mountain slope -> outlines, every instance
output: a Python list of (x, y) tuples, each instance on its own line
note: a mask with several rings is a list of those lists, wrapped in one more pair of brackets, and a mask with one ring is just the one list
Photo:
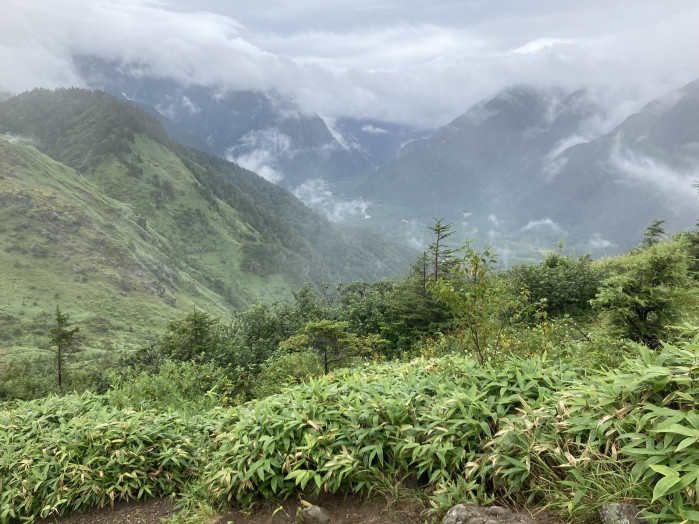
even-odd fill
[(74, 58), (76, 66), (91, 87), (101, 89), (134, 102), (154, 109), (173, 136), (182, 143), (229, 159), (256, 172), (271, 181), (292, 189), (306, 180), (320, 178), (331, 181), (357, 177), (373, 169), (375, 163), (361, 149), (344, 142), (340, 136), (333, 133), (318, 115), (301, 111), (294, 101), (277, 92), (218, 90), (213, 88), (193, 85), (183, 85), (173, 80), (153, 77), (142, 74), (138, 65), (113, 63), (86, 56)]
[(577, 251), (601, 255), (624, 251), (639, 242), (644, 229), (653, 217), (668, 218), (668, 232), (692, 227), (699, 201), (690, 187), (692, 178), (697, 178), (699, 122), (699, 86), (694, 84), (651, 104), (604, 136), (591, 134), (591, 122), (604, 117), (604, 111), (585, 90), (572, 93), (523, 87), (511, 88), (474, 107), (429, 138), (408, 143), (394, 160), (363, 181), (358, 190), (374, 202), (396, 207), (409, 218), (446, 217), (457, 222), (467, 236), (502, 246), (516, 242), (553, 247), (559, 237)]
[(167, 252), (173, 248), (156, 230), (146, 227), (131, 206), (103, 194), (94, 182), (15, 139), (0, 136), (0, 246), (0, 264), (4, 270), (0, 274), (2, 322), (5, 343), (32, 347), (47, 334), (56, 305), (71, 313), (94, 347), (131, 347), (148, 342), (151, 330), (163, 328), (167, 320), (197, 306), (222, 313), (229, 307), (222, 297), (191, 276), (186, 266), (176, 267)]
[[(2, 181), (0, 197), (9, 203), (0, 210), (4, 224), (13, 224), (0, 232), (0, 240), (9, 245), (5, 265), (17, 268), (7, 294), (19, 298), (35, 279), (48, 283), (30, 297), (47, 312), (56, 307), (52, 285), (58, 282), (69, 283), (65, 296), (84, 295), (74, 288), (95, 282), (103, 292), (89, 291), (91, 297), (147, 295), (144, 304), (157, 303), (157, 318), (178, 316), (195, 305), (223, 315), (232, 307), (243, 308), (258, 299), (278, 299), (308, 281), (319, 283), (339, 279), (377, 278), (400, 273), (410, 261), (407, 250), (396, 248), (389, 242), (362, 233), (342, 231), (319, 218), (286, 191), (229, 162), (192, 151), (174, 142), (151, 116), (104, 93), (69, 89), (55, 91), (37, 90), (0, 102), (0, 133), (23, 138), (3, 139), (3, 172), (13, 183)], [(67, 219), (68, 231), (60, 230), (62, 216), (83, 216), (73, 228), (73, 219)], [(43, 188), (60, 187), (59, 193), (46, 193)], [(30, 142), (49, 157), (18, 141)], [(107, 309), (114, 312), (121, 307), (116, 302)], [(18, 245), (17, 233), (22, 231), (22, 243)], [(96, 306), (95, 315), (105, 307)]]

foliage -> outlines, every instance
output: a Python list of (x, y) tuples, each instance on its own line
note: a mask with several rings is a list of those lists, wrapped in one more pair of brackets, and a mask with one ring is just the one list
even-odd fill
[(492, 461), (503, 466), (499, 473), (510, 494), (521, 490), (531, 500), (565, 509), (568, 517), (576, 521), (602, 503), (620, 498), (645, 506), (644, 517), (650, 522), (686, 522), (699, 520), (699, 417), (697, 413), (699, 366), (699, 336), (680, 347), (665, 345), (661, 354), (638, 346), (639, 357), (628, 361), (621, 369), (594, 376), (563, 391), (555, 404), (526, 406), (521, 418), (507, 420), (501, 432), (502, 437), (494, 442)]
[(514, 289), (526, 289), (529, 295), (529, 303), (534, 304), (540, 304), (549, 316), (578, 315), (590, 312), (590, 300), (594, 299), (601, 283), (603, 276), (601, 269), (587, 256), (576, 259), (551, 251), (540, 265), (518, 265), (507, 271), (507, 277), (512, 280)]
[(202, 311), (196, 309), (180, 319), (168, 322), (168, 331), (160, 340), (158, 344), (158, 352), (167, 358), (180, 361), (203, 361), (216, 359), (219, 355), (225, 351), (226, 341), (230, 337), (226, 329), (221, 323), (220, 318), (214, 318)]
[(151, 409), (163, 411), (176, 407), (178, 411), (198, 413), (218, 405), (239, 403), (241, 398), (236, 391), (234, 378), (239, 378), (239, 371), (231, 373), (212, 362), (202, 363), (191, 361), (182, 361), (164, 360), (155, 374), (128, 368), (112, 372), (109, 378), (111, 386), (109, 394), (115, 406), (122, 409)]
[(63, 368), (65, 364), (65, 360), (68, 352), (76, 348), (75, 335), (79, 330), (79, 327), (72, 327), (69, 314), (61, 312), (57, 305), (55, 315), (56, 325), (50, 329), (51, 338), (50, 344), (56, 346), (56, 363), (58, 386), (60, 390), (62, 386)]
[(362, 355), (369, 355), (374, 352), (385, 342), (376, 334), (360, 336), (347, 331), (348, 322), (325, 320), (308, 322), (300, 332), (284, 341), (280, 345), (280, 349), (289, 352), (305, 352), (308, 348), (318, 355), (325, 375), (332, 369), (341, 364), (347, 365), (353, 358)]
[(80, 392), (89, 391), (101, 393), (107, 391), (109, 384), (105, 374), (113, 364), (113, 355), (100, 353), (96, 355), (89, 355), (83, 354), (79, 362), (67, 362), (61, 388), (57, 386), (55, 356), (49, 354), (45, 351), (39, 350), (29, 354), (14, 355), (10, 358), (5, 359), (0, 382), (0, 399), (15, 399), (28, 400), (44, 397), (50, 394), (58, 394), (75, 391)]
[(498, 353), (504, 328), (510, 323), (519, 319), (523, 309), (518, 296), (507, 293), (504, 288), (505, 281), (494, 274), (497, 257), (488, 246), (482, 251), (475, 250), (468, 242), (461, 250), (462, 256), (454, 270), (454, 274), (450, 280), (441, 279), (432, 287), (438, 299), (448, 305), (457, 326), (467, 333), (470, 342), (481, 364), (486, 361), (487, 350)]
[(117, 502), (169, 495), (178, 491), (197, 474), (202, 457), (201, 452), (208, 441), (209, 435), (228, 420), (222, 413), (209, 412), (206, 417), (199, 416), (185, 417), (176, 412), (121, 410), (112, 406), (110, 396), (84, 395), (53, 396), (40, 400), (22, 403), (11, 409), (0, 411), (0, 429), (2, 452), (0, 456), (0, 521), (33, 520)]
[(668, 327), (680, 321), (690, 292), (688, 288), (691, 281), (688, 274), (688, 257), (684, 242), (676, 241), (659, 243), (607, 262), (613, 274), (603, 281), (599, 294), (592, 303), (595, 307), (608, 312), (611, 323), (620, 336), (654, 347), (658, 347)]
[(289, 386), (300, 383), (309, 378), (323, 375), (323, 367), (316, 353), (310, 349), (303, 349), (296, 351), (290, 351), (285, 346), (276, 351), (262, 366), (258, 377), (254, 385), (252, 392), (255, 398), (263, 398), (279, 392)]
[[(118, 408), (118, 391), (103, 395), (69, 395), (7, 406), (0, 413), (3, 452), (0, 456), (0, 519), (43, 516), (119, 501), (191, 491), (210, 496), (214, 506), (228, 500), (249, 504), (258, 499), (321, 491), (368, 493), (389, 481), (397, 486), (411, 472), (422, 486), (432, 486), (429, 496), (436, 511), (467, 499), (481, 504), (503, 497), (515, 504), (543, 504), (568, 520), (585, 521), (605, 501), (625, 500), (639, 504), (649, 522), (696, 520), (699, 471), (699, 419), (696, 414), (699, 382), (699, 336), (681, 346), (666, 345), (657, 353), (639, 346), (637, 356), (615, 371), (583, 374), (557, 360), (511, 357), (498, 367), (482, 366), (462, 355), (389, 363), (335, 373), (302, 383), (259, 401), (229, 409), (192, 404), (189, 414), (175, 411), (157, 412), (146, 406)], [(190, 376), (183, 381), (194, 385), (195, 363), (188, 363)], [(178, 379), (174, 363), (168, 372), (170, 379)], [(167, 402), (182, 403), (175, 395)]]
[(667, 221), (653, 218), (651, 223), (646, 229), (644, 233), (644, 238), (641, 245), (645, 247), (650, 247), (662, 241), (663, 238), (667, 235), (665, 231), (661, 225)]
[(435, 219), (434, 224), (428, 228), (434, 233), (435, 240), (428, 248), (430, 252), (429, 257), (426, 257), (425, 263), (429, 262), (432, 267), (432, 274), (431, 278), (434, 284), (444, 275), (448, 274), (452, 265), (452, 260), (453, 250), (448, 248), (445, 244), (446, 239), (455, 233), (452, 229), (453, 223), (444, 224), (442, 219)]
[(437, 486), (431, 498), (440, 509), (465, 499), (483, 504), (503, 496), (518, 504), (535, 501), (579, 522), (608, 500), (631, 500), (646, 508), (643, 514), (652, 521), (694, 520), (697, 509), (696, 487), (699, 471), (699, 421), (696, 410), (699, 339), (680, 348), (669, 346), (658, 356), (647, 350), (619, 371), (579, 377), (571, 368), (537, 359), (510, 359), (501, 369), (479, 367), (459, 356), (380, 366), (367, 371), (313, 380), (240, 410), (237, 425), (218, 437), (203, 479), (217, 498), (249, 503), (260, 497), (288, 496), (297, 490), (367, 492), (383, 478), (397, 479), (413, 471), (423, 485)]

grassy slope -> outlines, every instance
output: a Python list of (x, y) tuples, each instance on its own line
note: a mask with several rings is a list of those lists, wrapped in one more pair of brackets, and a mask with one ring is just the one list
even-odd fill
[[(165, 327), (166, 321), (197, 307), (225, 316), (232, 308), (244, 308), (256, 301), (279, 299), (308, 281), (322, 282), (332, 278), (314, 247), (293, 228), (307, 220), (310, 212), (289, 194), (231, 163), (220, 162), (227, 172), (218, 172), (213, 160), (174, 143), (152, 117), (105, 94), (72, 89), (55, 91), (37, 90), (0, 103), (0, 130), (27, 138), (21, 140), (33, 144), (52, 158), (21, 142), (3, 137), (0, 164), (3, 174), (0, 237), (2, 264), (0, 311), (0, 355), (10, 347), (34, 348), (44, 345), (55, 306), (71, 313), (88, 347), (109, 349), (143, 346)], [(359, 264), (372, 268), (372, 258), (359, 251)], [(323, 230), (319, 217), (311, 216), (315, 230)], [(256, 188), (251, 196), (241, 186)], [(266, 198), (265, 191), (275, 192), (273, 198)], [(342, 248), (353, 251), (350, 242)], [(386, 276), (379, 270), (373, 277)], [(284, 219), (294, 215), (299, 221)]]
[[(24, 347), (36, 347), (43, 344), (56, 306), (72, 314), (89, 346), (108, 349), (142, 345), (164, 328), (166, 321), (197, 307), (221, 314), (229, 310), (230, 304), (206, 285), (205, 274), (231, 275), (227, 284), (236, 286), (236, 298), (246, 301), (286, 292), (290, 288), (278, 277), (263, 277), (239, 271), (241, 258), (239, 245), (232, 233), (234, 227), (252, 236), (229, 207), (222, 213), (224, 220), (209, 220), (206, 214), (208, 204), (198, 193), (185, 190), (192, 177), (161, 145), (139, 136), (136, 150), (143, 156), (145, 165), (143, 181), (125, 179), (114, 160), (105, 162), (89, 178), (48, 158), (30, 146), (2, 137), (0, 141), (0, 203), (0, 263), (4, 271), (0, 272), (2, 344)], [(172, 181), (173, 194), (163, 204), (163, 213), (152, 213), (148, 179), (156, 175)], [(179, 234), (176, 218), (186, 210), (203, 219), (190, 221), (191, 235)], [(106, 195), (99, 188), (102, 183), (107, 194), (133, 201), (131, 206)], [(144, 217), (156, 217), (143, 228), (137, 222)]]

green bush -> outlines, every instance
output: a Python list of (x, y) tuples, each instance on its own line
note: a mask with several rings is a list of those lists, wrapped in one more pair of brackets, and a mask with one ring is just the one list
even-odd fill
[(225, 369), (217, 367), (213, 362), (200, 364), (193, 361), (179, 362), (165, 359), (156, 374), (127, 368), (120, 371), (111, 372), (110, 378), (111, 388), (109, 394), (117, 408), (150, 409), (162, 411), (175, 408), (187, 412), (199, 412), (221, 404), (225, 395), (227, 403), (232, 403), (236, 396), (231, 394), (231, 381)]
[(508, 271), (507, 277), (512, 280), (515, 289), (526, 289), (529, 294), (529, 301), (534, 304), (542, 304), (549, 316), (555, 317), (562, 316), (566, 314), (579, 315), (590, 310), (590, 300), (595, 298), (603, 278), (603, 270), (591, 260), (589, 256), (582, 257), (575, 259), (552, 251), (540, 265), (518, 265)]
[(263, 398), (278, 393), (286, 387), (303, 382), (305, 379), (322, 375), (323, 369), (318, 357), (314, 351), (309, 349), (304, 351), (292, 352), (280, 349), (264, 364), (252, 390), (252, 395), (256, 398)]
[(666, 340), (669, 327), (680, 322), (683, 315), (690, 310), (696, 297), (689, 292), (692, 282), (688, 270), (689, 261), (685, 242), (676, 241), (657, 243), (651, 246), (608, 261), (607, 265), (613, 274), (603, 281), (599, 294), (592, 304), (599, 309), (608, 312), (609, 319), (616, 335), (653, 347), (660, 347), (660, 340)]
[(177, 412), (122, 410), (114, 407), (110, 397), (87, 394), (54, 397), (22, 403), (11, 409), (0, 411), (0, 521), (32, 520), (116, 502), (171, 495), (180, 491), (197, 473), (201, 465), (202, 452), (211, 434), (230, 422), (226, 411), (210, 412), (205, 416), (184, 417)]

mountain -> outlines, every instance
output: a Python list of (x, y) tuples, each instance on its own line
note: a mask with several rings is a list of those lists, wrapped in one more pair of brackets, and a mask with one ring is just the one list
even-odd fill
[(100, 89), (154, 110), (173, 137), (182, 143), (226, 158), (254, 171), (269, 180), (291, 189), (310, 179), (322, 179), (332, 181), (355, 178), (375, 169), (375, 161), (354, 142), (346, 139), (316, 114), (305, 112), (289, 97), (277, 92), (219, 89), (195, 85), (184, 85), (171, 79), (159, 78), (143, 74), (142, 66), (105, 61), (92, 57), (75, 57), (76, 66), (91, 88)]
[(244, 308), (257, 299), (278, 299), (308, 281), (374, 279), (402, 273), (411, 261), (412, 253), (388, 241), (357, 230), (339, 227), (321, 219), (285, 190), (236, 165), (177, 144), (151, 115), (106, 93), (74, 89), (51, 91), (39, 89), (0, 102), (0, 177), (0, 243), (4, 244), (0, 310), (34, 319), (53, 310), (56, 305), (79, 312), (79, 317), (99, 317), (103, 329), (114, 319), (114, 330), (164, 328), (164, 319), (179, 316), (196, 306), (224, 316), (233, 308)]
[(346, 117), (340, 117), (334, 121), (334, 128), (344, 137), (367, 153), (379, 165), (383, 165), (391, 161), (402, 147), (409, 142), (421, 138), (432, 135), (435, 130), (427, 130), (403, 124), (375, 119), (361, 119)]
[(699, 83), (695, 83), (650, 104), (606, 134), (595, 135), (593, 123), (606, 117), (604, 109), (586, 89), (568, 93), (555, 89), (546, 90), (524, 86), (508, 88), (491, 99), (478, 104), (427, 139), (412, 141), (400, 150), (396, 158), (360, 183), (358, 192), (376, 204), (393, 207), (407, 219), (428, 219), (433, 216), (445, 217), (458, 222), (457, 227), (469, 237), (502, 245), (519, 243), (552, 247), (560, 237), (574, 250), (598, 255), (620, 252), (640, 243), (643, 231), (654, 217), (666, 219), (668, 232), (691, 228), (696, 218), (699, 201), (690, 187), (699, 159)]

